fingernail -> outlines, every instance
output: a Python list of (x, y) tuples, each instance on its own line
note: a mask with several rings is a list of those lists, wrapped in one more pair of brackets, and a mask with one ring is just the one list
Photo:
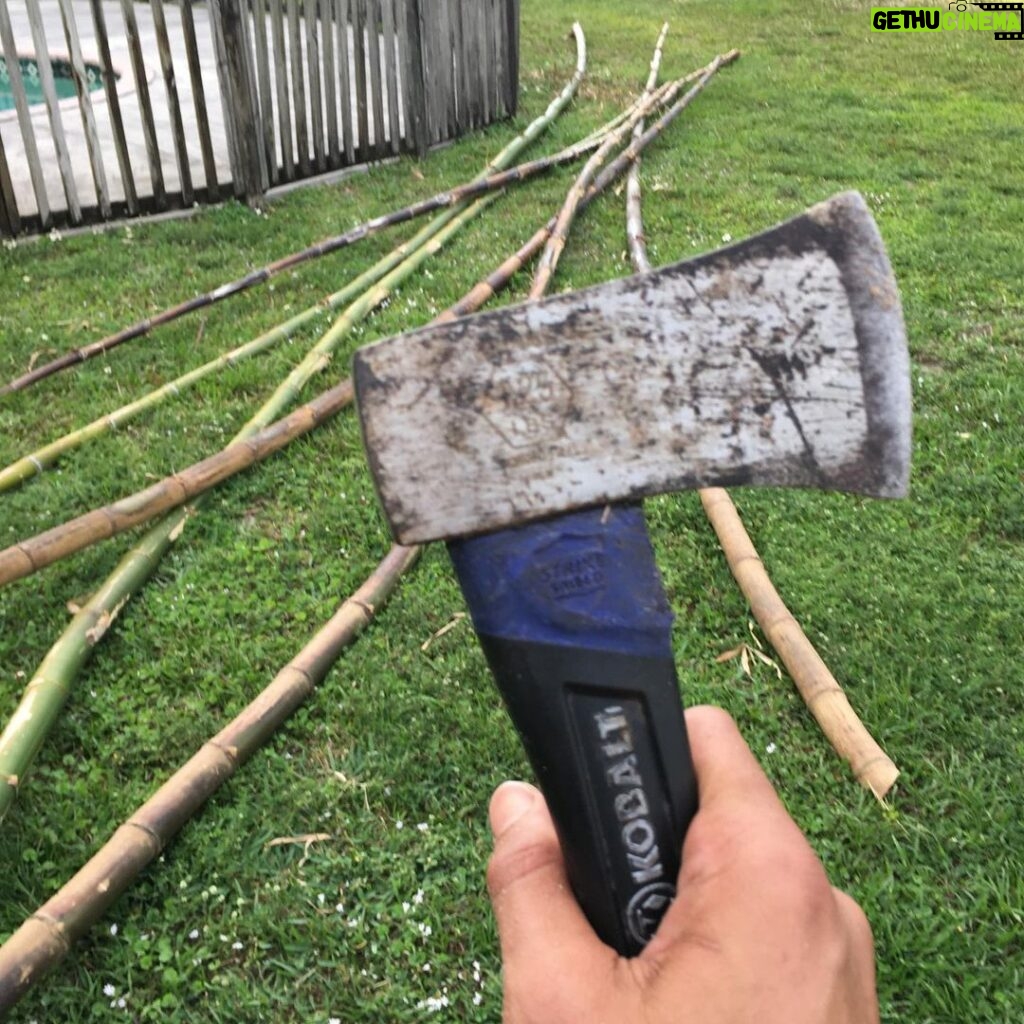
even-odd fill
[(536, 796), (536, 791), (533, 787), (521, 782), (509, 781), (498, 787), (491, 799), (489, 816), (492, 832), (497, 839), (531, 808)]

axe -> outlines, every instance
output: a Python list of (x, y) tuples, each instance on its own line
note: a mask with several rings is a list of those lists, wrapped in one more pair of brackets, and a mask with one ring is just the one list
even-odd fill
[(418, 330), (363, 348), (354, 357), (354, 383), (368, 461), (389, 526), (403, 545), (445, 539), (484, 651), (552, 812), (574, 893), (598, 935), (625, 956), (642, 950), (674, 895), (683, 839), (698, 802), (671, 646), (671, 612), (658, 575), (639, 500), (647, 495), (705, 486), (800, 486), (898, 498), (906, 493), (911, 443), (908, 356), (898, 293), (877, 227), (860, 195), (845, 192), (762, 234), (698, 258), (607, 284)]

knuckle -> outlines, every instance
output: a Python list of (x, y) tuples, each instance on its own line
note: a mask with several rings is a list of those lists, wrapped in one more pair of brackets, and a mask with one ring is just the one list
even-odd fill
[(874, 947), (873, 931), (869, 919), (858, 903), (850, 895), (836, 888), (834, 893), (837, 904), (855, 949), (861, 953), (869, 953), (873, 955)]
[(489, 861), (487, 871), (487, 885), (492, 897), (496, 897), (511, 887), (530, 877), (546, 871), (564, 870), (561, 852), (556, 839), (552, 836), (532, 840), (517, 845), (499, 843)]

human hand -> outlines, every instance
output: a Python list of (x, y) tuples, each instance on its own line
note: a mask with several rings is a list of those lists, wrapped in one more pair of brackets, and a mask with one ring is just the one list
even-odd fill
[(685, 840), (677, 895), (650, 944), (636, 958), (624, 959), (597, 938), (571, 893), (555, 831), (542, 794), (524, 783), (506, 783), (494, 793), (489, 811), (496, 845), (488, 869), (488, 884), (498, 924), (504, 968), (504, 1024), (756, 1024), (874, 1024), (879, 1020), (871, 929), (862, 911), (850, 897), (832, 887), (819, 860), (781, 802), (729, 716), (718, 708), (702, 707), (687, 710), (686, 721), (699, 787), (700, 807)]

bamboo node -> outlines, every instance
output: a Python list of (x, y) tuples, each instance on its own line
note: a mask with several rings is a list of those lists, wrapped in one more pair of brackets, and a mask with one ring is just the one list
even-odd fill
[(33, 453), (27, 456), (28, 459), (36, 469), (37, 473), (42, 473), (45, 468), (43, 464)]
[(16, 789), (18, 788), (20, 781), (19, 776), (14, 774), (12, 774), (3, 776), (3, 780), (4, 784)]
[(373, 618), (375, 614), (375, 609), (373, 605), (355, 597), (351, 597), (347, 603), (358, 606), (364, 613), (367, 617), (368, 620)]

